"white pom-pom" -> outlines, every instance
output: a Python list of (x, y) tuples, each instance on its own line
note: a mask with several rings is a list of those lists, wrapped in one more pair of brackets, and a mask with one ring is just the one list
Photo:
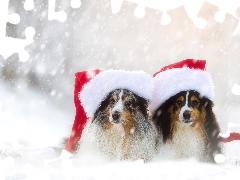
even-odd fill
[(226, 160), (225, 156), (222, 154), (218, 154), (214, 156), (214, 159), (217, 164), (224, 163)]

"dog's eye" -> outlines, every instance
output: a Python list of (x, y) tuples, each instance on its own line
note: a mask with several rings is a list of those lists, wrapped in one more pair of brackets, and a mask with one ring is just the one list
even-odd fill
[(195, 106), (199, 104), (200, 103), (196, 100), (195, 100), (191, 103)]
[(126, 101), (125, 104), (127, 106), (131, 106), (132, 103), (130, 101)]
[(110, 104), (114, 104), (115, 102), (114, 98), (113, 100), (112, 98), (110, 101)]
[(179, 100), (177, 102), (178, 105), (182, 105), (183, 101)]

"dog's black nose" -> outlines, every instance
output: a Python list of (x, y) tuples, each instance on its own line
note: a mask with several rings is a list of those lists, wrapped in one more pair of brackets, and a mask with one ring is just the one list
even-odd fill
[(117, 111), (115, 111), (112, 115), (113, 120), (118, 120), (120, 116), (120, 113)]
[(183, 114), (184, 119), (189, 120), (191, 115), (189, 110), (186, 110)]

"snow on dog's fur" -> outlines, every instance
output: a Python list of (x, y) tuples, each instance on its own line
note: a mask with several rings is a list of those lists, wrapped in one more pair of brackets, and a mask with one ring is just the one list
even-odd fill
[(94, 117), (88, 121), (79, 144), (79, 151), (87, 147), (104, 156), (112, 160), (133, 160), (142, 159), (146, 161), (150, 160), (155, 155), (156, 149), (156, 143), (157, 131), (154, 124), (148, 117), (148, 112), (147, 108), (148, 104), (148, 101), (132, 92), (128, 90), (124, 89), (116, 89), (108, 94), (94, 114)]
[(214, 114), (212, 110), (213, 105), (212, 101), (205, 97), (201, 97), (197, 91), (190, 90), (192, 91), (182, 91), (168, 99), (167, 101), (158, 108), (153, 116), (153, 119), (157, 126), (161, 136), (159, 139), (159, 152), (160, 156), (164, 158), (177, 159), (187, 158), (192, 157), (202, 161), (208, 161), (213, 162), (216, 154), (222, 154), (222, 148), (221, 137), (219, 136), (220, 130), (219, 126), (217, 122)]

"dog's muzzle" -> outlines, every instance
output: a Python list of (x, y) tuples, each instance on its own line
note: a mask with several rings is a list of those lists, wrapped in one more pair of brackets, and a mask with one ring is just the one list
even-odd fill
[(184, 111), (183, 116), (183, 122), (185, 123), (189, 123), (193, 122), (193, 119), (191, 117), (191, 112), (189, 110), (185, 110), (187, 111)]
[(120, 112), (116, 111), (114, 111), (112, 115), (111, 122), (116, 123), (117, 124), (121, 122), (120, 119)]

